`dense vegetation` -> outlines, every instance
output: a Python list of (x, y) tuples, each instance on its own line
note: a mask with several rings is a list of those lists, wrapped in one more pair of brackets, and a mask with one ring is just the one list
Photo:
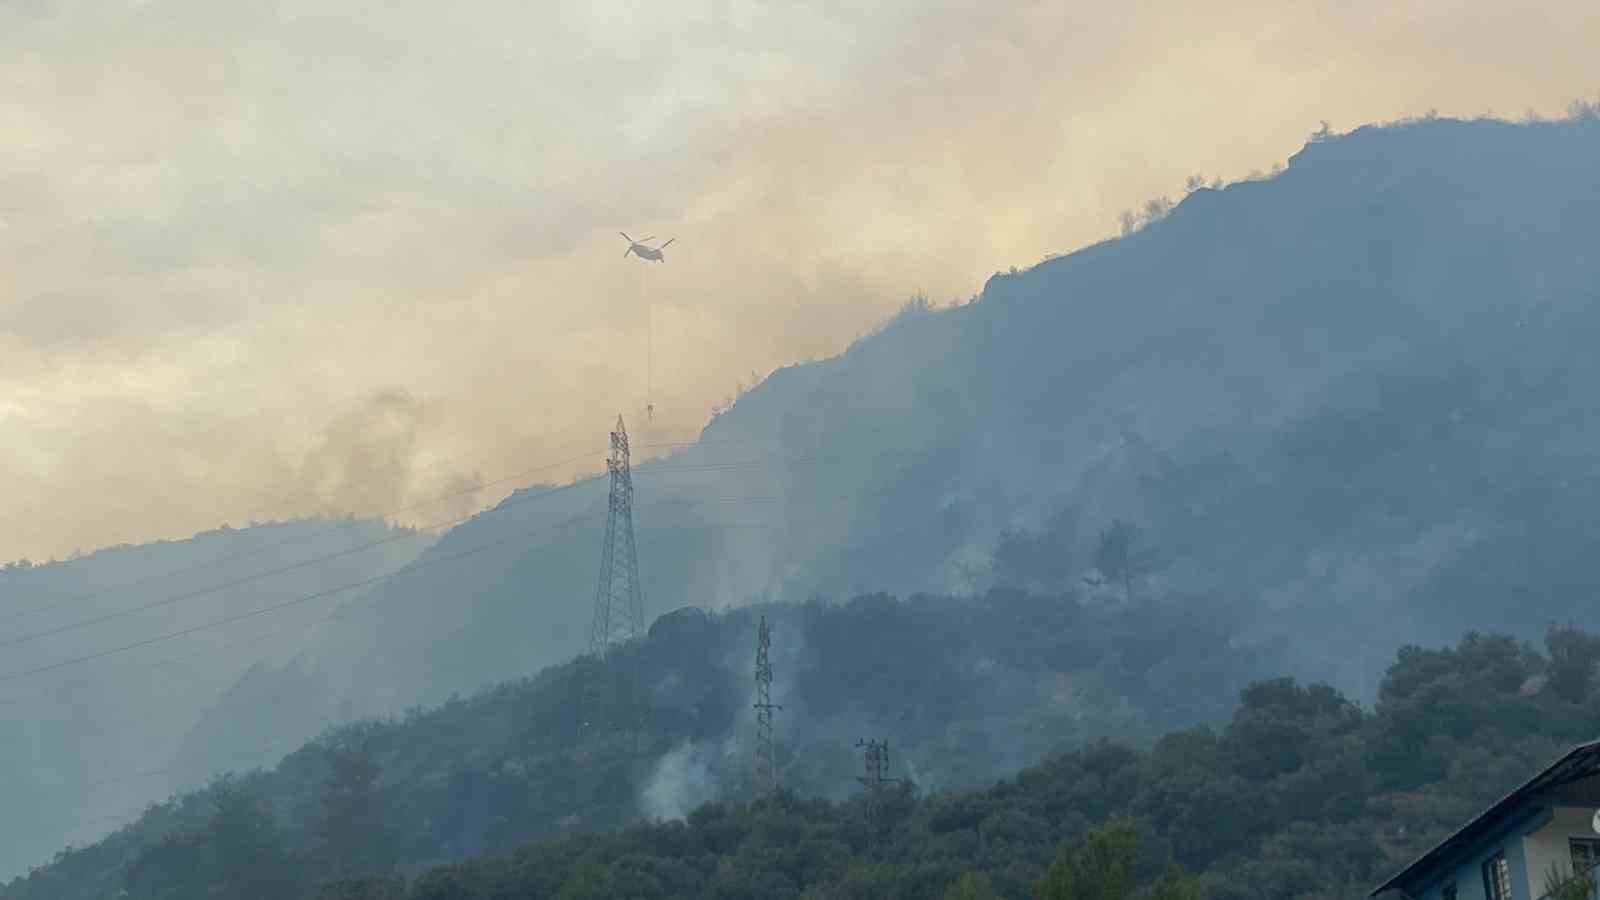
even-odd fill
[[(881, 805), (883, 830), (874, 835), (862, 797), (840, 805), (783, 796), (750, 804), (711, 804), (680, 821), (531, 845), (507, 857), (432, 870), (395, 895), (422, 900), (484, 900), (495, 897), (811, 897), (815, 898), (1126, 897), (1118, 882), (1171, 896), (1223, 898), (1355, 898), (1578, 740), (1600, 734), (1600, 691), (1595, 683), (1600, 637), (1560, 628), (1549, 633), (1544, 653), (1501, 636), (1470, 635), (1453, 648), (1405, 648), (1386, 675), (1376, 709), (1364, 711), (1327, 687), (1270, 679), (1244, 689), (1234, 718), (1221, 728), (1201, 726), (1168, 734), (1146, 750), (1105, 742), (1062, 754), (980, 793), (912, 796), (908, 791)], [(1116, 877), (1133, 834), (1138, 848), (1127, 879)], [(1169, 880), (1175, 866), (1195, 874), (1192, 883)], [(1085, 886), (1090, 877), (1115, 883)]]
[[(521, 723), (562, 716), (525, 685), (511, 705), (512, 688), (401, 723), (344, 728), (287, 759), (277, 773), (230, 780), (150, 811), (143, 823), (7, 886), (5, 900), (98, 896), (124, 888), (130, 898), (189, 898), (215, 887), (231, 898), (327, 897), (485, 900), (504, 897), (906, 897), (1122, 897), (1127, 893), (1084, 893), (1072, 884), (1127, 864), (1127, 888), (1168, 897), (1281, 898), (1356, 897), (1571, 744), (1600, 732), (1600, 636), (1555, 628), (1541, 651), (1503, 636), (1470, 635), (1453, 648), (1404, 648), (1386, 674), (1375, 709), (1362, 709), (1331, 688), (1282, 678), (1254, 682), (1241, 691), (1231, 720), (1174, 731), (1152, 743), (1097, 741), (1060, 754), (978, 792), (939, 791), (915, 783), (834, 800), (800, 790), (746, 802), (735, 778), (723, 783), (724, 796), (673, 820), (526, 841), (514, 816), (565, 792), (588, 792), (622, 818), (645, 767), (585, 748), (589, 775), (553, 759), (472, 771), (446, 741), (469, 749), (477, 737), (460, 729), (469, 711), (494, 709), (497, 718), (524, 704)], [(456, 758), (444, 783), (397, 749), (408, 740), (428, 741), (427, 757)], [(897, 607), (871, 598), (819, 616), (835, 623)], [(481, 859), (429, 867), (428, 859), (449, 856), (441, 842)], [(865, 686), (873, 679), (846, 666), (833, 676)], [(570, 677), (571, 666), (544, 677)]]
[[(842, 604), (767, 605), (712, 616), (692, 607), (657, 619), (647, 638), (619, 650), (603, 665), (589, 656), (434, 710), (339, 729), (287, 756), (273, 771), (242, 776), (152, 809), (140, 822), (89, 848), (70, 852), (11, 887), (12, 897), (95, 898), (114, 892), (125, 873), (158, 871), (154, 848), (176, 861), (217, 807), (242, 822), (280, 821), (284, 853), (308, 853), (323, 840), (328, 787), (386, 804), (391, 858), (418, 865), (507, 852), (540, 836), (618, 826), (638, 816), (675, 817), (738, 786), (748, 772), (754, 635), (758, 615), (773, 623), (784, 781), (801, 795), (842, 800), (854, 792), (861, 763), (851, 747), (859, 737), (888, 737), (896, 765), (930, 791), (982, 788), (1053, 751), (1109, 734), (1145, 740), (1178, 725), (1225, 717), (1233, 690), (1270, 671), (1271, 659), (1230, 644), (1234, 624), (1207, 598), (1136, 594), (1136, 602), (1107, 605), (1073, 592), (1044, 595), (999, 588), (978, 598), (864, 596)], [(628, 761), (610, 757), (615, 741), (601, 728), (580, 729), (579, 698), (588, 684), (603, 723), (629, 698), (642, 699), (648, 715), (642, 756)], [(260, 797), (272, 813), (263, 818), (234, 803), (235, 790)], [(204, 878), (204, 866), (174, 863), (190, 878)], [(999, 571), (1027, 572), (1021, 559)]]

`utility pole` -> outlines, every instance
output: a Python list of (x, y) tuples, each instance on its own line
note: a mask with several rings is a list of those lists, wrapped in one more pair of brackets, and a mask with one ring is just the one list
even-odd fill
[(881, 791), (890, 781), (887, 775), (889, 764), (888, 744), (886, 739), (881, 741), (875, 740), (858, 740), (857, 747), (865, 749), (865, 764), (867, 776), (857, 778), (872, 792)]
[(858, 740), (856, 747), (864, 749), (866, 776), (857, 778), (866, 788), (866, 815), (869, 828), (875, 833), (881, 831), (883, 826), (883, 793), (891, 782), (888, 777), (889, 761), (888, 741), (884, 740)]
[[(643, 709), (638, 702), (639, 675), (614, 652), (617, 646), (644, 636), (644, 621), (632, 513), (633, 490), (628, 437), (621, 415), (610, 435), (610, 455), (607, 462), (610, 481), (610, 495), (589, 647), (589, 651), (601, 670), (586, 681), (580, 693), (580, 724), (586, 734), (615, 727), (624, 756), (636, 754)], [(604, 704), (606, 680), (612, 681), (617, 703)], [(609, 705), (616, 715), (607, 716)]]
[(755, 672), (756, 700), (753, 705), (756, 710), (757, 726), (756, 759), (756, 777), (758, 793), (770, 793), (777, 788), (777, 773), (773, 721), (773, 711), (783, 707), (771, 703), (770, 691), (773, 674), (769, 656), (771, 630), (764, 616), (759, 621)]

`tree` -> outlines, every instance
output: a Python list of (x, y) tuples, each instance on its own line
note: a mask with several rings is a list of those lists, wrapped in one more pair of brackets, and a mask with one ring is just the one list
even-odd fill
[(324, 884), (316, 895), (316, 900), (403, 900), (406, 896), (406, 887), (404, 881), (398, 878), (387, 877), (381, 878), (336, 881)]
[(1204, 895), (1197, 881), (1177, 871), (1173, 871), (1160, 881), (1150, 893), (1150, 900), (1203, 900)]
[(266, 806), (246, 787), (225, 781), (216, 787), (215, 811), (205, 833), (205, 843), (213, 854), (215, 881), (221, 895), (234, 900), (279, 900), (300, 895), (302, 864), (290, 850), (283, 831)]
[(1569, 627), (1550, 629), (1545, 640), (1549, 652), (1548, 675), (1548, 688), (1556, 696), (1570, 703), (1581, 703), (1587, 698), (1600, 654), (1600, 637)]
[(979, 872), (969, 872), (964, 874), (953, 883), (942, 896), (941, 900), (999, 900), (999, 896), (987, 874)]
[(1596, 880), (1592, 869), (1575, 873), (1571, 868), (1555, 862), (1546, 871), (1543, 897), (1547, 900), (1588, 900), (1595, 895)]
[(991, 572), (996, 585), (1054, 594), (1064, 590), (1072, 575), (1071, 528), (1064, 516), (1057, 516), (1048, 523), (1042, 532), (1016, 531), (1002, 531), (991, 558)]
[(1101, 531), (1092, 560), (1100, 577), (1084, 579), (1090, 585), (1113, 584), (1121, 585), (1130, 604), (1133, 600), (1135, 582), (1158, 570), (1158, 559), (1153, 550), (1141, 546), (1140, 530), (1136, 525), (1116, 518), (1110, 527)]
[(333, 880), (356, 879), (386, 873), (394, 862), (392, 842), (376, 784), (380, 769), (365, 742), (329, 747), (326, 757), (331, 772), (322, 800), (322, 818), (320, 823), (321, 853), (326, 873)]
[(1137, 835), (1132, 823), (1119, 821), (1092, 830), (1079, 846), (1064, 845), (1044, 877), (1035, 887), (1035, 900), (1129, 900), (1134, 888), (1134, 867), (1137, 855)]
[(1043, 879), (1034, 886), (1035, 900), (1201, 900), (1202, 896), (1198, 883), (1173, 865), (1158, 882), (1141, 884), (1140, 868), (1148, 870), (1149, 856), (1141, 853), (1139, 833), (1133, 820), (1120, 819), (1091, 830), (1078, 845), (1063, 845)]
[(213, 875), (211, 870), (203, 831), (191, 831), (175, 834), (141, 849), (124, 871), (122, 878), (123, 891), (119, 896), (132, 900), (158, 900), (171, 897), (204, 896), (211, 886)]

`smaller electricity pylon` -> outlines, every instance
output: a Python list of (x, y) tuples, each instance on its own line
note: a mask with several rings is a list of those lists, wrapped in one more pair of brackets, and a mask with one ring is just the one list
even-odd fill
[(865, 763), (867, 776), (857, 778), (872, 792), (880, 791), (890, 783), (888, 776), (889, 760), (888, 744), (886, 739), (881, 741), (875, 740), (858, 740), (857, 747), (865, 749)]
[(764, 616), (759, 621), (755, 672), (756, 700), (753, 705), (756, 711), (757, 727), (756, 754), (756, 788), (758, 793), (764, 794), (774, 792), (777, 787), (777, 770), (773, 720), (773, 711), (783, 708), (771, 702), (771, 685), (773, 674), (769, 656), (771, 640), (771, 630)]
[(884, 830), (884, 796), (887, 789), (892, 783), (888, 776), (889, 762), (888, 741), (884, 740), (858, 740), (856, 747), (864, 749), (866, 775), (857, 778), (866, 788), (865, 812), (868, 825), (875, 835)]

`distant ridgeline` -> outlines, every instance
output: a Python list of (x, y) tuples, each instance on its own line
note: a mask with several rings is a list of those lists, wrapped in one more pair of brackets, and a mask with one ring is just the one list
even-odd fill
[[(7, 714), (0, 722), (0, 746), (6, 747), (5, 768), (0, 777), (0, 808), (29, 813), (0, 816), (0, 878), (21, 873), (67, 843), (100, 836), (113, 815), (165, 797), (171, 787), (198, 785), (205, 774), (224, 768), (228, 747), (208, 746), (189, 767), (174, 760), (174, 749), (253, 665), (292, 658), (306, 648), (307, 637), (328, 614), (327, 604), (298, 602), (255, 617), (252, 613), (339, 585), (371, 579), (404, 566), (424, 550), (432, 538), (374, 520), (312, 519), (200, 532), (191, 538), (104, 549), (67, 561), (18, 567), (0, 573), (0, 627), (6, 647), (1, 665)], [(186, 631), (180, 643), (155, 642), (148, 650), (107, 654), (90, 662), (72, 660)], [(253, 760), (275, 760), (316, 732), (310, 729), (280, 743), (276, 754), (259, 753)], [(207, 623), (241, 617), (227, 628), (207, 628)]]

